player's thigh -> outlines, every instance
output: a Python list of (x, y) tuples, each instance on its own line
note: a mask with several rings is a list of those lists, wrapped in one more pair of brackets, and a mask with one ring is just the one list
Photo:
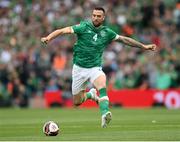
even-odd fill
[(101, 67), (96, 67), (94, 68), (93, 68), (91, 73), (90, 80), (93, 84), (98, 90), (102, 88), (105, 88), (106, 86), (106, 76), (104, 72), (103, 72)]
[(84, 69), (75, 65), (73, 66), (72, 77), (72, 93), (73, 95), (77, 95), (81, 92), (85, 90), (86, 90), (88, 77), (86, 75), (84, 70), (82, 70)]

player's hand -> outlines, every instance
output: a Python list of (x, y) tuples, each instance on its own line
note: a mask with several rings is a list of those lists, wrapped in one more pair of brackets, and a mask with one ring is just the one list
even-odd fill
[(41, 38), (41, 42), (46, 44), (50, 41), (49, 40), (47, 37), (42, 37), (44, 38)]
[(149, 50), (155, 51), (156, 49), (156, 45), (154, 44), (150, 44), (148, 45), (144, 45), (144, 49)]

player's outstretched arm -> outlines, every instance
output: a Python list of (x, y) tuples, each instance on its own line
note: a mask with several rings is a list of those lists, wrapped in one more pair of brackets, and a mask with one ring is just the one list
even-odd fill
[(120, 34), (116, 40), (118, 40), (127, 45), (134, 47), (138, 47), (143, 49), (150, 50), (154, 51), (156, 49), (156, 45), (154, 44), (148, 44), (146, 45), (131, 38), (124, 36), (120, 36)]
[(73, 33), (73, 31), (71, 27), (64, 27), (66, 28), (59, 29), (54, 31), (48, 35), (49, 36), (43, 37), (41, 38), (41, 42), (46, 43), (47, 43), (58, 36), (65, 34), (69, 34)]

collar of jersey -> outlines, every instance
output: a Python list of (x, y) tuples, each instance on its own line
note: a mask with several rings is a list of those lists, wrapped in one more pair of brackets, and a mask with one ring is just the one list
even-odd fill
[(101, 25), (99, 27), (95, 27), (92, 22), (93, 21), (88, 22), (91, 23), (89, 25), (96, 31), (102, 30), (101, 29), (105, 26)]

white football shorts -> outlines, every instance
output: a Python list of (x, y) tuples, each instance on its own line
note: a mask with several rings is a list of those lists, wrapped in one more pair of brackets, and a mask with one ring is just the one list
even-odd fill
[(97, 79), (100, 75), (104, 75), (106, 74), (102, 71), (102, 67), (85, 68), (78, 66), (74, 64), (73, 66), (72, 73), (72, 93), (73, 95), (77, 95), (80, 91), (85, 90), (86, 90), (88, 80), (89, 81), (92, 83), (93, 83), (95, 79)]

